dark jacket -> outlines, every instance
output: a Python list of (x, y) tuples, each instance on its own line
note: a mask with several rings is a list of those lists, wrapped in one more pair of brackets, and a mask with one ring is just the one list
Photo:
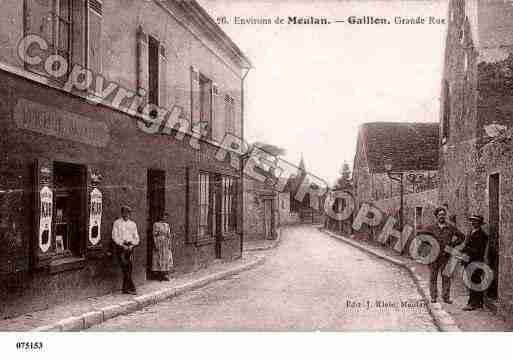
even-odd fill
[(469, 233), (466, 244), (462, 251), (465, 254), (469, 256), (469, 263), (477, 261), (483, 262), (486, 248), (488, 241), (488, 237), (484, 231), (480, 228), (477, 230)]
[(465, 235), (454, 226), (448, 223), (444, 228), (440, 228), (438, 224), (434, 224), (427, 227), (421, 232), (431, 234), (435, 238), (440, 246), (440, 257), (446, 258), (451, 255), (443, 250), (448, 246), (454, 247), (463, 243), (465, 239)]

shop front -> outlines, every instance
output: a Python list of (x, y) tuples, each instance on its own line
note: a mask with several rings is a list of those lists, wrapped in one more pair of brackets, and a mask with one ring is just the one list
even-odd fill
[[(239, 215), (242, 210), (238, 189), (239, 171), (230, 166), (229, 158), (220, 162), (214, 158), (218, 147), (206, 142), (200, 142), (200, 150), (190, 147), (187, 135), (182, 141), (171, 135), (150, 135), (140, 130), (134, 117), (117, 110), (88, 102), (83, 99), (6, 72), (0, 72), (0, 122), (2, 158), (0, 166), (0, 309), (3, 319), (76, 299), (118, 291), (121, 284), (121, 274), (113, 251), (111, 236), (112, 224), (120, 215), (121, 204), (132, 206), (132, 218), (137, 224), (141, 243), (135, 251), (134, 278), (137, 285), (148, 279), (151, 245), (150, 237), (152, 222), (166, 211), (170, 225), (176, 235), (173, 251), (177, 272), (188, 271), (207, 264), (216, 258), (231, 259), (240, 256)], [(211, 180), (200, 188), (207, 175)]]

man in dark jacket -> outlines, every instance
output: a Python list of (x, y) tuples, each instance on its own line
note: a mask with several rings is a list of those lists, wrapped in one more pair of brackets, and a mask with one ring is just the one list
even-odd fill
[(444, 250), (448, 247), (454, 247), (464, 242), (465, 236), (454, 226), (446, 221), (447, 211), (444, 207), (439, 207), (435, 209), (434, 214), (437, 223), (426, 227), (424, 231), (434, 237), (440, 246), (440, 252), (437, 257), (430, 265), (430, 292), (431, 300), (433, 303), (437, 302), (438, 294), (438, 274), (441, 273), (442, 279), (442, 297), (445, 303), (452, 304), (452, 300), (450, 299), (451, 277), (444, 275), (444, 270), (450, 259), (450, 254)]
[[(483, 223), (483, 217), (480, 215), (473, 215), (469, 217), (472, 228), (467, 238), (467, 241), (462, 251), (465, 254), (469, 257), (465, 269), (466, 271), (470, 269), (469, 264), (473, 262), (484, 262), (485, 253), (488, 242), (488, 237), (481, 227)], [(483, 306), (483, 291), (476, 291), (469, 287), (469, 297), (467, 305), (463, 310), (468, 311), (474, 310)], [(469, 273), (471, 282), (477, 285), (481, 284), (484, 272), (481, 268), (475, 268), (472, 273)]]

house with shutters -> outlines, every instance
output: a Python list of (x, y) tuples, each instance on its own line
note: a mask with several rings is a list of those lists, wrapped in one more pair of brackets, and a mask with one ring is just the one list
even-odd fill
[[(385, 219), (389, 216), (394, 216), (399, 222), (401, 182), (392, 180), (387, 173), (387, 163), (390, 167), (392, 176), (398, 178), (402, 173), (403, 207), (404, 224), (409, 224), (414, 228), (431, 223), (433, 219), (432, 212), (438, 205), (438, 163), (439, 123), (372, 122), (362, 124), (359, 128), (356, 151), (353, 164), (353, 190), (356, 212), (365, 202), (380, 209)], [(378, 228), (366, 228), (366, 235), (374, 235)]]
[(251, 67), (250, 61), (195, 0), (137, 1), (115, 0), (6, 0), (0, 18), (0, 173), (0, 314), (5, 318), (68, 301), (120, 290), (121, 274), (111, 247), (112, 222), (120, 216), (120, 205), (130, 205), (141, 241), (134, 254), (134, 279), (137, 285), (149, 279), (152, 254), (151, 226), (164, 211), (175, 235), (173, 253), (176, 272), (183, 272), (207, 265), (218, 257), (225, 260), (241, 257), (242, 203), (240, 158), (242, 149), (239, 142), (243, 137), (243, 79)]
[(488, 255), (485, 260), (494, 273), (493, 280), (485, 293), (486, 302), (504, 315), (511, 316), (513, 309), (512, 253), (513, 213), (513, 151), (512, 132), (513, 104), (512, 97), (513, 69), (513, 7), (511, 1), (450, 0), (448, 6), (448, 25), (446, 35), (441, 90), (440, 125), (441, 133), (439, 145), (440, 169), (440, 179), (439, 194), (441, 203), (448, 203), (450, 211), (460, 219), (458, 223), (463, 231), (471, 230), (467, 219), (472, 213), (484, 216), (485, 228), (490, 237)]

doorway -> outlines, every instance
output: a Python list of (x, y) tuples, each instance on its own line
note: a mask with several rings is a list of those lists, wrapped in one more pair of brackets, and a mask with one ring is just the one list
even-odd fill
[(497, 299), (498, 291), (499, 248), (500, 222), (500, 174), (496, 173), (489, 176), (489, 223), (490, 227), (489, 250), (488, 258), (490, 267), (494, 272), (494, 279), (486, 294), (489, 299)]
[(86, 170), (85, 166), (71, 163), (59, 162), (54, 162), (54, 184), (55, 190), (53, 208), (55, 215), (53, 219), (55, 251), (59, 255), (66, 256), (81, 257), (85, 249), (85, 240), (86, 234), (84, 229), (86, 221), (85, 213), (86, 203)]
[(265, 239), (273, 239), (273, 200), (271, 199), (266, 199), (262, 202), (264, 202), (264, 231)]
[(147, 228), (147, 279), (152, 279), (152, 263), (154, 246), (153, 239), (153, 224), (160, 219), (160, 218), (165, 211), (165, 186), (166, 178), (165, 171), (153, 169), (149, 169), (147, 172), (147, 192), (148, 208), (147, 221), (148, 219)]

